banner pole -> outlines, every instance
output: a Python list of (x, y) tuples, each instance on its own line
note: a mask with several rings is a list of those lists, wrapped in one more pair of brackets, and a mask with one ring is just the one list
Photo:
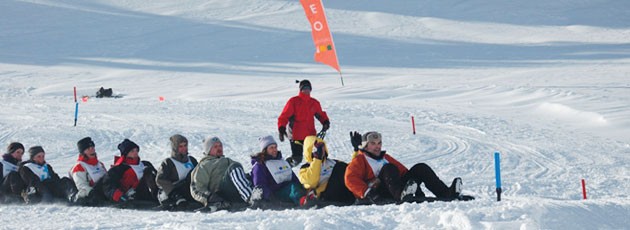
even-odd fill
[(339, 71), (341, 82), (343, 88), (344, 85), (343, 77), (341, 71)]

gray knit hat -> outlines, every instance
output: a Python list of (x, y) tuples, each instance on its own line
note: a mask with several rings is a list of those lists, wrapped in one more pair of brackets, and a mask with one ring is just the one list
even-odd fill
[(218, 137), (214, 136), (210, 136), (206, 138), (205, 138), (203, 142), (203, 153), (206, 155), (208, 155), (210, 151), (211, 150), (213, 145), (217, 142), (222, 143), (220, 139)]
[(273, 136), (269, 135), (270, 136), (260, 137), (259, 139), (259, 143), (260, 149), (264, 152), (266, 148), (270, 145), (275, 144), (277, 145), (276, 141), (274, 140)]

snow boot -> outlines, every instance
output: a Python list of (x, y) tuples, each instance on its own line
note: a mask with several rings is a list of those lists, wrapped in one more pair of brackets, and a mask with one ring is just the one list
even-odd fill
[(415, 196), (417, 189), (418, 191), (418, 186), (416, 182), (412, 180), (408, 180), (405, 186), (402, 191), (400, 196), (401, 198), (400, 203), (408, 203), (415, 202)]
[(462, 181), (460, 177), (456, 177), (458, 178), (454, 178), (450, 187), (450, 190), (451, 198), (457, 198), (460, 196), (462, 189)]
[(301, 197), (299, 203), (300, 207), (307, 208), (313, 207), (317, 205), (317, 197), (315, 196), (315, 192), (312, 190), (310, 190), (306, 195)]

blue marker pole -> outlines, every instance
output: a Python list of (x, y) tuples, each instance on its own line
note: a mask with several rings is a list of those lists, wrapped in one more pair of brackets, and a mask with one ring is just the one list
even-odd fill
[(501, 201), (501, 194), (502, 190), (501, 185), (500, 164), (500, 154), (499, 152), (495, 152), (494, 154), (495, 164), (495, 171), (496, 185), (497, 201)]
[(78, 114), (78, 104), (76, 90), (76, 85), (74, 88), (74, 93), (75, 109), (74, 126), (76, 127), (77, 120)]
[(78, 105), (79, 105), (77, 101), (75, 104), (75, 112), (74, 121), (74, 125), (75, 127), (77, 123), (78, 111)]

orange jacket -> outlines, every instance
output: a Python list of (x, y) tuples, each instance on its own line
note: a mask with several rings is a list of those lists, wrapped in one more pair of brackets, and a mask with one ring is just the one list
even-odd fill
[[(362, 199), (365, 193), (368, 188), (368, 183), (373, 180), (378, 176), (374, 175), (373, 171), (366, 158), (368, 156), (361, 149), (357, 152), (359, 153), (348, 165), (345, 174), (345, 183), (349, 190), (353, 193), (356, 198)], [(384, 153), (384, 158), (388, 163), (393, 164), (398, 168), (401, 177), (407, 173), (408, 169), (403, 165), (388, 154)]]

